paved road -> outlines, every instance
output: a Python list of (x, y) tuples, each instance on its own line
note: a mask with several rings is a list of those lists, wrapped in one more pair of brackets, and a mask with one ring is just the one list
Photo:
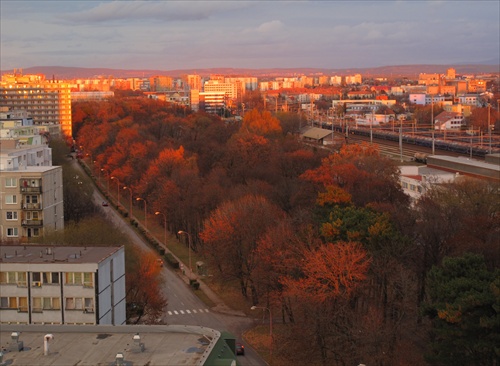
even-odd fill
[[(160, 323), (182, 325), (196, 325), (221, 330), (226, 330), (236, 336), (237, 342), (241, 342), (245, 347), (245, 355), (238, 358), (242, 366), (266, 365), (265, 361), (247, 344), (242, 341), (242, 333), (255, 325), (254, 320), (237, 311), (230, 309), (201, 281), (200, 287), (212, 300), (216, 305), (210, 308), (193, 293), (188, 284), (189, 280), (187, 276), (175, 271), (168, 266), (164, 266), (162, 272), (164, 283), (163, 292), (169, 302)], [(142, 238), (111, 205), (103, 208), (108, 219), (130, 238), (133, 244), (146, 251), (153, 251)], [(96, 187), (93, 199), (96, 204), (100, 205), (105, 200)], [(79, 165), (75, 162), (76, 166), (85, 174)]]

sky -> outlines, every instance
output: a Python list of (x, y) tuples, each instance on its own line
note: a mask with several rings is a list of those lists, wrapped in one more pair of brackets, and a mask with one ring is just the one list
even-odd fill
[(95, 67), (103, 68), (169, 70), (223, 67), (261, 69), (266, 68), (355, 68), (417, 64), (423, 64), (498, 63), (500, 56), (500, 0), (474, 1), (459, 0), (337, 1), (188, 1), (180, 0), (104, 1), (90, 0), (82, 1), (66, 0), (50, 1), (0, 0), (0, 70), (39, 66)]

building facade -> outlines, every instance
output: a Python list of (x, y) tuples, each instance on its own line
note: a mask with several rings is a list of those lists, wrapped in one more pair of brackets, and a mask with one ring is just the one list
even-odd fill
[(123, 325), (126, 320), (125, 279), (125, 260), (124, 247), (57, 247), (31, 246), (11, 246), (5, 245), (0, 247), (0, 323), (7, 324), (82, 324), (95, 325), (100, 324)]
[(0, 121), (0, 240), (29, 241), (31, 237), (43, 236), (45, 232), (64, 230), (63, 186), (62, 167), (52, 165), (52, 151), (49, 147), (45, 133), (44, 126), (35, 126), (30, 118), (26, 118), (25, 115), (12, 112), (14, 118), (8, 112), (0, 114), (0, 117), (10, 117)]
[(0, 106), (6, 106), (15, 109), (22, 109), (28, 112), (36, 125), (60, 125), (63, 135), (68, 138), (72, 136), (72, 126), (70, 84), (66, 82), (55, 80), (46, 80), (44, 75), (22, 75), (22, 73), (15, 73), (13, 74), (4, 74), (0, 83)]

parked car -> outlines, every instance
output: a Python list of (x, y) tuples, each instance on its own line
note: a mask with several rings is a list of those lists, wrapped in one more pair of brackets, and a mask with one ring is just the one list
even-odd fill
[(245, 354), (245, 350), (243, 345), (240, 343), (236, 343), (236, 355), (243, 355)]

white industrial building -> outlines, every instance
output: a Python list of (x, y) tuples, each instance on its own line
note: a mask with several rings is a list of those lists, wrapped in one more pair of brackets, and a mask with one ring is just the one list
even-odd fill
[(26, 245), (1, 245), (0, 250), (0, 324), (79, 324), (94, 325), (101, 324), (122, 325), (126, 323), (125, 261), (124, 247), (53, 247)]

